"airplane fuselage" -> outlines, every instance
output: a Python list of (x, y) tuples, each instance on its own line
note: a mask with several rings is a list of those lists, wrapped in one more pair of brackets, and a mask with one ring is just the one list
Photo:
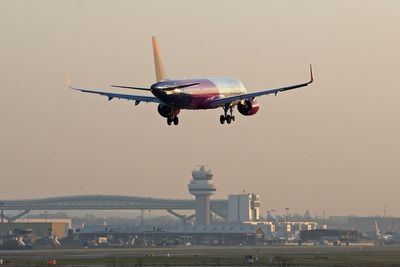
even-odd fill
[[(167, 80), (156, 83), (151, 86), (151, 92), (166, 105), (180, 109), (207, 109), (218, 108), (216, 106), (211, 105), (212, 100), (227, 97), (244, 94), (246, 93), (246, 89), (241, 81), (237, 79), (229, 77), (218, 78), (191, 79), (181, 80)], [(178, 89), (168, 90), (164, 88), (173, 87), (186, 84), (197, 84), (195, 85)]]

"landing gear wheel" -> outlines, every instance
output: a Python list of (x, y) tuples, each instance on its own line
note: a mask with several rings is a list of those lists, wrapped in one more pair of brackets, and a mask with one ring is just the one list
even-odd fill
[(176, 115), (173, 119), (173, 121), (174, 125), (178, 125), (179, 121), (178, 117)]
[(227, 115), (226, 118), (227, 125), (228, 124), (230, 124), (232, 120), (232, 119), (231, 115)]
[(172, 124), (173, 119), (170, 117), (168, 117), (167, 120), (167, 124), (170, 125)]
[[(235, 107), (230, 104), (226, 104), (226, 105), (222, 107), (224, 112), (224, 114), (222, 115), (220, 115), (220, 123), (223, 124), (226, 122), (227, 124), (231, 124), (234, 120), (235, 122), (235, 116), (233, 114), (233, 108)], [(229, 111), (229, 115), (228, 113)]]
[(224, 115), (220, 115), (220, 123), (223, 124), (225, 123), (225, 116)]

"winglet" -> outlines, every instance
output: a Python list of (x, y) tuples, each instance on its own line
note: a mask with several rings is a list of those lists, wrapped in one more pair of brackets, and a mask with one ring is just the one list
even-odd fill
[(82, 91), (80, 88), (76, 88), (72, 86), (69, 76), (66, 72), (65, 75), (65, 79), (67, 86), (71, 89), (75, 90)]
[(312, 83), (314, 81), (312, 68), (312, 64), (310, 64), (310, 82), (308, 83)]
[(66, 83), (69, 88), (73, 89), (71, 85), (71, 83), (69, 77), (67, 73), (65, 73), (65, 79)]

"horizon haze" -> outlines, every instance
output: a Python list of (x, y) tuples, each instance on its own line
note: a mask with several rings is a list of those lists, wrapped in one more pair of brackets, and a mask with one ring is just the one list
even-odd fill
[[(312, 214), (343, 215), (383, 215), (384, 204), (388, 215), (400, 216), (398, 189), (400, 185), (400, 122), (400, 78), (400, 27), (400, 1), (221, 1), (93, 1), (1, 1), (0, 6), (0, 28), (2, 33), (0, 71), (1, 75), (0, 122), (0, 159), (1, 199), (22, 199), (85, 194), (102, 194), (144, 196), (162, 198), (192, 198), (187, 189), (192, 169), (199, 164), (207, 164), (213, 171), (217, 192), (212, 198), (227, 198), (228, 194), (245, 191), (260, 194), (262, 215), (274, 208), (283, 214), (285, 207), (302, 214), (308, 208)], [(80, 93), (67, 88), (63, 75), (68, 72), (72, 83), (85, 87), (113, 92), (138, 93), (127, 90), (112, 89), (108, 85), (119, 84), (145, 87), (155, 82), (151, 38), (157, 36), (168, 77), (187, 78), (230, 76), (240, 79), (250, 92), (303, 82), (309, 79), (309, 64), (313, 65), (314, 83), (305, 88), (259, 98), (260, 110), (255, 116), (245, 117), (235, 111), (236, 121), (233, 125), (220, 125), (219, 119), (222, 109), (207, 111), (181, 111), (179, 127), (169, 127), (157, 111), (157, 105), (124, 101)]]

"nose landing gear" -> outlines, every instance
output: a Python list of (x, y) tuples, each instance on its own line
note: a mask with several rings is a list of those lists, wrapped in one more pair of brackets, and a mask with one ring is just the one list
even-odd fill
[(179, 124), (179, 120), (178, 116), (169, 116), (167, 119), (167, 124), (170, 125), (173, 123), (174, 125), (178, 125)]

